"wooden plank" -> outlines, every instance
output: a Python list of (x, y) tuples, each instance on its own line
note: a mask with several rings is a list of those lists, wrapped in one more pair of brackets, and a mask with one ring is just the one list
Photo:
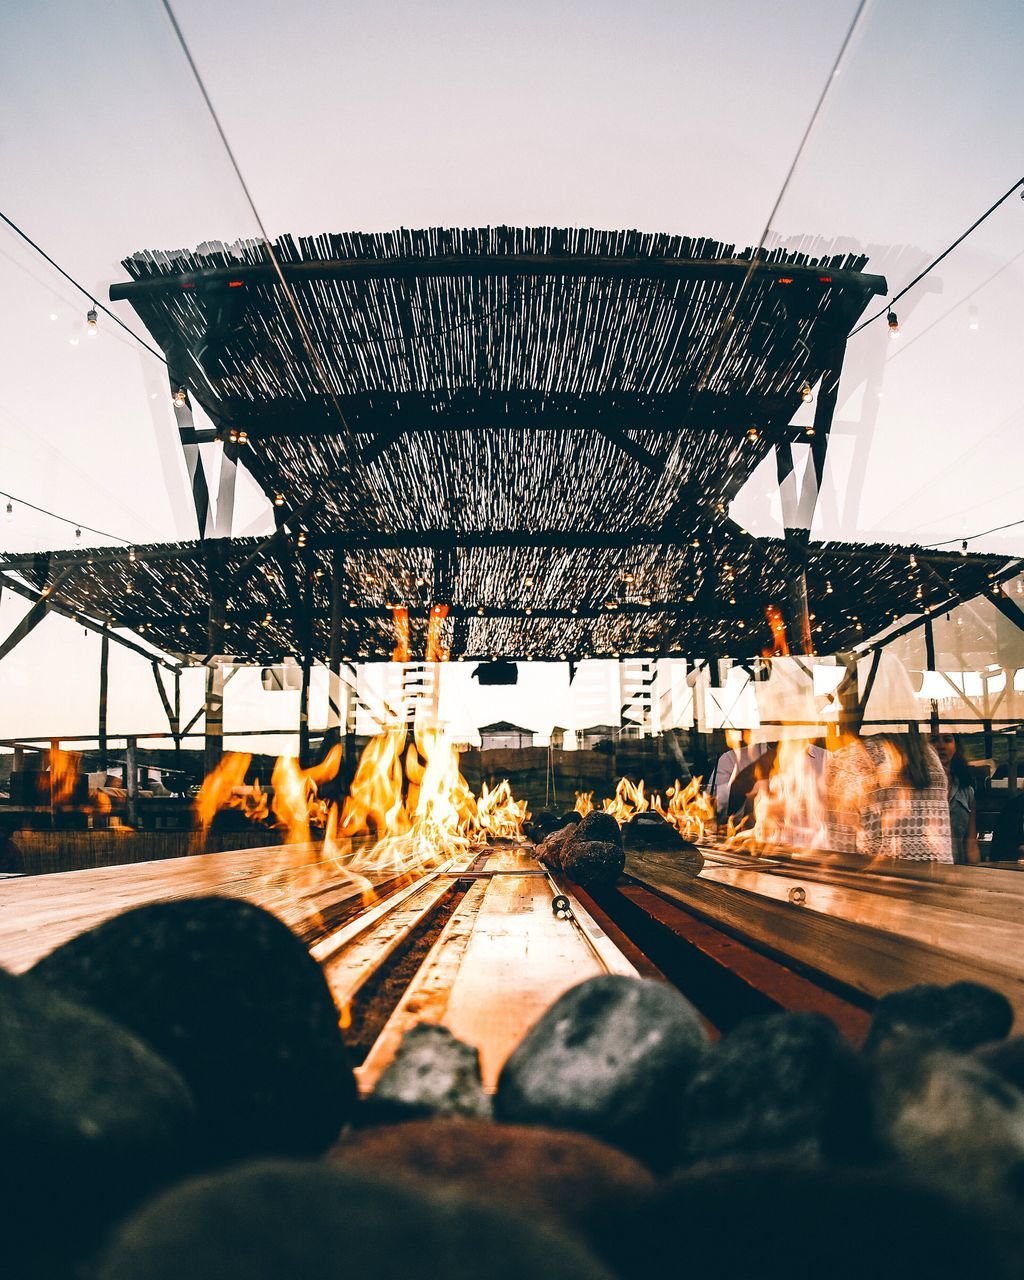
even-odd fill
[[(949, 983), (964, 980), (980, 981), (1004, 992), (1020, 1018), (1024, 1018), (1024, 922), (1018, 925), (972, 921), (967, 913), (917, 907), (913, 899), (892, 904), (862, 894), (863, 902), (853, 903), (850, 891), (762, 875), (760, 883), (748, 878), (726, 883), (708, 867), (695, 879), (640, 858), (630, 860), (628, 871), (633, 878), (679, 903), (702, 918), (729, 929), (784, 961), (794, 961), (874, 997), (920, 982)], [(789, 901), (789, 889), (800, 887), (807, 895), (802, 906)]]

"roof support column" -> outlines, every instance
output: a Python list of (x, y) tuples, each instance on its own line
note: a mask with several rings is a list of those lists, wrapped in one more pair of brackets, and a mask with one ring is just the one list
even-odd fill
[(180, 370), (181, 354), (169, 353), (168, 364), (168, 376), (173, 408), (189, 479), (197, 521), (198, 535), (201, 540), (214, 534), (209, 490), (196, 436), (192, 407), (187, 388), (187, 382)]

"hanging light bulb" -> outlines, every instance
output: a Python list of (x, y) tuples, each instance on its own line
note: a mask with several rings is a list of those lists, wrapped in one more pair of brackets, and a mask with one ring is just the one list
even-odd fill
[(14, 511), (12, 502), (9, 500), (6, 505), (5, 518), (8, 523), (13, 522)]
[(80, 527), (76, 527), (74, 536), (76, 540), (80, 541), (82, 536), (82, 531)]
[(802, 385), (801, 390), (801, 397), (803, 402), (808, 403), (813, 402), (814, 398), (812, 387), (808, 380), (805, 380)]
[(759, 429), (753, 425), (747, 429), (747, 438), (752, 443), (756, 443), (760, 436)]
[(826, 580), (825, 593), (828, 594), (833, 594), (833, 588), (830, 580)]
[(280, 493), (276, 493), (274, 497), (274, 506), (280, 507), (284, 505), (285, 500), (284, 495)]
[(968, 543), (966, 539), (964, 539), (961, 546), (961, 555), (966, 557), (968, 549)]
[(137, 555), (136, 551), (134, 547), (129, 549), (128, 558), (130, 563), (135, 563), (137, 559)]
[(916, 568), (917, 566), (916, 556), (912, 552), (909, 557), (909, 564), (911, 568)]
[(974, 304), (970, 304), (968, 308), (968, 327), (969, 331), (976, 332), (979, 330), (980, 326), (978, 315), (977, 308)]
[(92, 307), (87, 312), (86, 319), (87, 333), (89, 337), (94, 338), (98, 335), (98, 314), (96, 308)]
[(185, 387), (179, 386), (173, 395), (172, 400), (175, 408), (182, 408), (186, 407), (187, 401), (187, 395)]
[(894, 310), (890, 309), (887, 313), (887, 322), (889, 330), (890, 338), (894, 339), (898, 339), (900, 335), (900, 331), (898, 319)]

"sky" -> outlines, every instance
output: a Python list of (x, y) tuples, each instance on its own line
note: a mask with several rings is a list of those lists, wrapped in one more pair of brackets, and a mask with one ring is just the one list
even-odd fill
[[(629, 227), (757, 244), (857, 6), (850, 0), (683, 0), (376, 3), (174, 0), (176, 13), (269, 234), (439, 225), (540, 224)], [(0, 209), (100, 298), (124, 273), (119, 260), (136, 249), (169, 249), (257, 235), (259, 230), (159, 0), (111, 0), (98, 7), (53, 0), (8, 4), (0, 56)], [(814, 537), (933, 542), (970, 536), (972, 549), (1024, 553), (1024, 525), (979, 538), (977, 532), (1023, 518), (1024, 401), (1019, 374), (1024, 276), (1024, 205), (1015, 195), (899, 306), (902, 338), (892, 343), (882, 321), (850, 340), (826, 481), (813, 525)], [(1017, 67), (1024, 10), (1012, 0), (870, 0), (769, 231), (770, 240), (864, 252), (894, 293), (1024, 173), (1024, 88)], [(9, 231), (0, 226), (0, 489), (117, 538), (138, 542), (195, 537), (195, 519), (160, 364), (104, 318), (95, 341), (85, 337), (83, 298)], [(99, 642), (53, 617), (0, 665), (0, 736), (94, 725)], [(161, 715), (148, 667), (126, 654), (111, 679), (120, 725)], [(14, 520), (0, 523), (0, 548), (18, 551), (74, 545), (74, 529), (15, 503)], [(780, 514), (770, 465), (738, 496), (731, 514), (756, 533), (777, 532)], [(264, 499), (250, 488), (236, 502), (234, 533), (257, 532), (271, 524)], [(6, 593), (0, 604), (0, 633), (7, 634), (24, 609)], [(550, 695), (520, 696), (521, 719), (539, 718)]]

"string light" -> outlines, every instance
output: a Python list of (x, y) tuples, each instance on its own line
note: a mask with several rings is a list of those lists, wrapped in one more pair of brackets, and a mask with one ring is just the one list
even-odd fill
[(966, 556), (968, 551), (968, 543), (966, 539), (963, 539), (961, 546), (961, 556)]
[(96, 337), (98, 333), (98, 313), (94, 307), (88, 310), (86, 316), (86, 323), (88, 336), (92, 338)]
[(273, 500), (276, 507), (280, 507), (284, 505), (285, 500), (284, 495), (280, 493), (276, 493)]
[(6, 505), (5, 518), (6, 522), (12, 522), (14, 513), (13, 509), (13, 505), (11, 501), (8, 501)]
[(187, 401), (187, 395), (185, 387), (179, 386), (174, 393), (172, 398), (172, 402), (175, 408), (182, 408), (186, 407)]
[(760, 437), (760, 432), (756, 426), (753, 425), (747, 429), (747, 438), (752, 443), (756, 443)]
[(129, 549), (128, 558), (130, 563), (135, 563), (137, 560), (137, 555), (136, 551), (134, 547)]
[(801, 386), (801, 398), (804, 403), (812, 403), (814, 399), (814, 394), (810, 382), (806, 379)]
[(900, 335), (900, 329), (898, 320), (895, 310), (889, 309), (886, 318), (889, 330), (890, 339), (898, 339)]
[(76, 527), (74, 533), (75, 539), (80, 542), (82, 535), (82, 531), (80, 527)]
[(911, 553), (909, 557), (909, 564), (911, 568), (917, 568), (917, 562), (915, 554)]

